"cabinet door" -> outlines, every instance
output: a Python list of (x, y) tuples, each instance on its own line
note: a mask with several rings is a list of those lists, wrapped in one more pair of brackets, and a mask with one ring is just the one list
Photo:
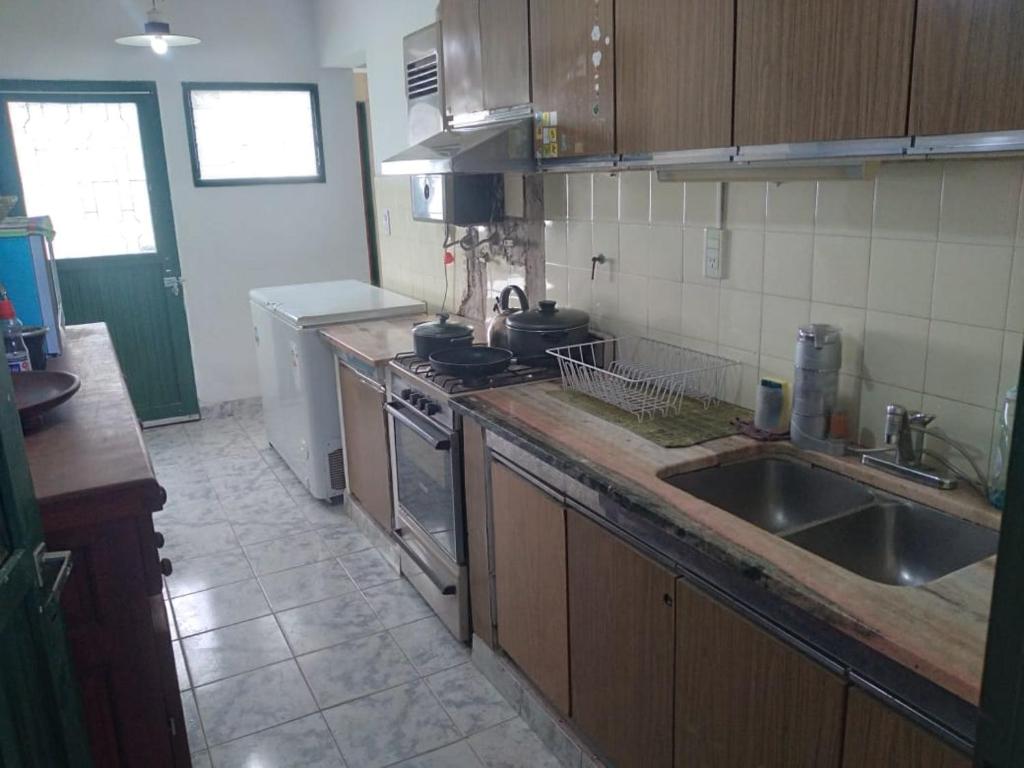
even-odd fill
[(860, 690), (851, 688), (848, 699), (843, 764), (843, 768), (970, 768), (972, 761)]
[(613, 0), (531, 0), (530, 5), (530, 46), (533, 100), (536, 110), (557, 112), (559, 157), (614, 153), (615, 110)]
[(910, 133), (921, 135), (1024, 129), (1024, 7), (1020, 0), (918, 0), (910, 113)]
[(480, 31), (483, 84), (483, 105), (487, 110), (530, 103), (529, 44), (529, 16), (527, 0), (479, 0)]
[(734, 16), (734, 0), (618, 0), (615, 5), (617, 150), (625, 154), (727, 146), (731, 143), (732, 121)]
[(677, 585), (675, 768), (748, 768), (838, 768), (842, 743), (845, 682), (730, 609), (680, 580)]
[(471, 615), (474, 634), (485, 642), (489, 647), (493, 647), (495, 641), (491, 615), (491, 596), (487, 522), (487, 474), (489, 470), (486, 461), (484, 431), (481, 425), (470, 419), (463, 419), (463, 462), (469, 560), (469, 580)]
[(491, 463), (492, 504), (498, 643), (548, 699), (565, 715), (569, 712), (568, 614), (567, 606), (565, 512), (562, 504), (500, 463)]
[(446, 106), (449, 116), (479, 111), (484, 108), (482, 83), (481, 31), (479, 0), (442, 0), (440, 7), (442, 42), (444, 58), (444, 82)]
[(387, 437), (387, 430), (383, 407), (383, 393), (377, 384), (365, 378), (339, 363), (339, 376), (342, 404), (342, 416), (348, 472), (347, 483), (351, 492), (362, 508), (376, 520), (385, 530), (390, 531), (392, 526), (392, 503), (389, 466), (390, 462)]
[(903, 136), (906, 132), (915, 0), (737, 0), (735, 142), (742, 145)]
[(672, 718), (675, 614), (673, 606), (675, 576), (584, 517), (570, 510), (567, 514), (572, 719), (618, 768), (666, 768), (672, 765)]

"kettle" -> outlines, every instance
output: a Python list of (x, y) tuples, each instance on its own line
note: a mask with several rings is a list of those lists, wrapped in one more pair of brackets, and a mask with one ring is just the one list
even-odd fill
[[(527, 297), (523, 289), (516, 285), (508, 285), (503, 289), (495, 303), (494, 314), (488, 321), (486, 325), (486, 337), (488, 346), (504, 348), (509, 348), (509, 339), (506, 325), (507, 317), (512, 314), (529, 309)], [(514, 310), (509, 307), (509, 298), (513, 293), (517, 296), (520, 306), (519, 310)]]

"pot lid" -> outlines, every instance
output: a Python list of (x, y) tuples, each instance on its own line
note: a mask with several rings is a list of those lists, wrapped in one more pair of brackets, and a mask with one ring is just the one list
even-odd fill
[(557, 308), (554, 300), (540, 300), (538, 304), (538, 308), (514, 313), (508, 316), (506, 322), (509, 328), (528, 331), (561, 331), (587, 326), (589, 322), (589, 315), (585, 311), (569, 308)]
[(414, 326), (412, 334), (416, 337), (448, 339), (455, 338), (460, 338), (473, 335), (474, 330), (472, 326), (456, 322), (449, 322), (449, 315), (445, 313), (440, 313), (437, 320), (425, 322)]

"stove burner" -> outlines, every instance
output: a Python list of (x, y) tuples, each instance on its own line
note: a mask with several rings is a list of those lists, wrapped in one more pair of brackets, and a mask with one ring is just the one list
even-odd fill
[(399, 366), (420, 378), (430, 382), (448, 394), (457, 394), (523, 383), (536, 380), (551, 379), (560, 375), (557, 366), (531, 364), (514, 360), (506, 370), (488, 377), (468, 379), (455, 376), (440, 374), (433, 370), (429, 361), (410, 352), (396, 355), (393, 361)]

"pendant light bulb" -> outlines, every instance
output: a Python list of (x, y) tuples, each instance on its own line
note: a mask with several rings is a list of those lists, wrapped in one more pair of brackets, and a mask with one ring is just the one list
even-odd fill
[(167, 53), (169, 47), (168, 43), (164, 37), (159, 35), (154, 35), (150, 41), (150, 46), (153, 52), (159, 55), (163, 55)]

